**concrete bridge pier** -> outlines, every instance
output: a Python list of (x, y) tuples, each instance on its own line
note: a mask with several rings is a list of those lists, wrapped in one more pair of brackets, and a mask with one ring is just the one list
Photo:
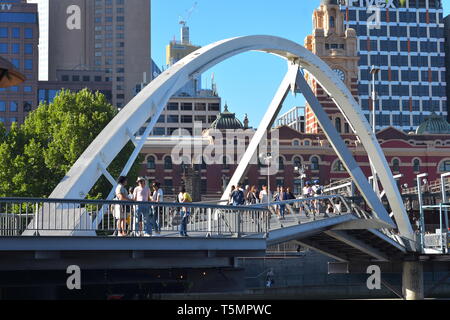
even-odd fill
[(424, 300), (424, 274), (423, 263), (419, 261), (405, 261), (403, 263), (402, 290), (403, 296), (405, 300)]

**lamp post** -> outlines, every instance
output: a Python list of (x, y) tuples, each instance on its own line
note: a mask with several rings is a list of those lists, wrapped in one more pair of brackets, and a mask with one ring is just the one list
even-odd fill
[(417, 185), (417, 189), (419, 205), (420, 215), (420, 222), (419, 226), (420, 230), (420, 236), (421, 246), (422, 252), (423, 252), (425, 245), (425, 222), (423, 206), (422, 184), (422, 183), (421, 179), (427, 177), (429, 173), (425, 173), (423, 174), (417, 175), (416, 179)]
[(305, 173), (308, 167), (306, 165), (302, 165), (299, 167), (295, 167), (294, 170), (299, 173), (300, 179), (301, 184), (300, 195), (303, 196), (304, 180), (305, 176), (306, 177)]
[(272, 157), (271, 153), (267, 153), (264, 157), (265, 162), (267, 162), (267, 167), (268, 165), (267, 172), (267, 179), (268, 177), (267, 184), (267, 192), (268, 202), (268, 206), (270, 206), (270, 161), (272, 158)]
[(377, 98), (375, 84), (375, 79), (377, 75), (380, 71), (381, 70), (373, 65), (372, 66), (370, 72), (372, 76), (372, 118), (373, 132), (375, 135), (376, 131), (376, 102)]
[[(376, 102), (377, 98), (375, 84), (375, 79), (377, 75), (380, 71), (381, 70), (373, 65), (372, 66), (370, 72), (372, 75), (372, 125), (373, 133), (376, 139)], [(379, 189), (378, 186), (378, 182), (377, 173), (375, 167), (372, 163), (370, 160), (370, 162), (372, 171), (373, 181), (372, 179), (373, 185), (373, 189), (378, 196), (380, 195)]]

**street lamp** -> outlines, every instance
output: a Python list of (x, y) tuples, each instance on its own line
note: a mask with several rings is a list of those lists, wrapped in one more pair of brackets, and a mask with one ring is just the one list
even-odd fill
[[(427, 177), (428, 177), (428, 173), (425, 173), (417, 175), (416, 179), (417, 185), (417, 189), (419, 205), (420, 217), (420, 222), (419, 226), (420, 230), (420, 236), (422, 252), (424, 250), (425, 242), (425, 221), (423, 205), (422, 184), (422, 183), (421, 179)], [(426, 184), (427, 183), (426, 179), (424, 179), (424, 183)]]
[(300, 167), (295, 167), (294, 170), (299, 173), (301, 185), (300, 193), (301, 197), (303, 197), (304, 179), (306, 176), (306, 170), (309, 168), (305, 165), (301, 165)]
[(262, 158), (264, 158), (265, 162), (267, 162), (267, 167), (268, 165), (267, 172), (267, 179), (268, 177), (267, 184), (267, 192), (268, 202), (268, 206), (270, 206), (270, 161), (272, 158), (272, 157), (271, 153), (267, 153), (265, 154), (261, 154)]
[(372, 105), (373, 103), (372, 110), (372, 116), (373, 132), (375, 135), (376, 131), (376, 102), (377, 98), (375, 84), (375, 80), (376, 76), (380, 71), (381, 70), (373, 65), (372, 66), (370, 72), (372, 75)]

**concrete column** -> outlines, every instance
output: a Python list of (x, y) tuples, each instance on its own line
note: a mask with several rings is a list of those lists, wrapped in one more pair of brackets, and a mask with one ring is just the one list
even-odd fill
[(423, 263), (416, 261), (405, 261), (403, 264), (402, 289), (403, 296), (407, 300), (424, 300), (424, 286)]

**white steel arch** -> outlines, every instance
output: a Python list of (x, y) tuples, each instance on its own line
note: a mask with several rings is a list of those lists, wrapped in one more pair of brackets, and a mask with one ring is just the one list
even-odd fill
[[(312, 75), (330, 95), (351, 125), (363, 144), (375, 167), (385, 191), (396, 220), (401, 235), (410, 239), (415, 239), (403, 204), (402, 199), (383, 153), (365, 117), (348, 89), (325, 62), (297, 43), (281, 38), (273, 36), (255, 35), (222, 40), (204, 47), (184, 58), (153, 81), (125, 106), (83, 153), (50, 196), (50, 198), (69, 199), (77, 199), (84, 198), (102, 174), (107, 175), (106, 169), (116, 156), (131, 139), (136, 148), (123, 172), (126, 175), (143, 147), (146, 139), (136, 140), (133, 135), (145, 124), (147, 119), (152, 118), (144, 137), (150, 133), (171, 96), (175, 94), (189, 80), (230, 57), (249, 51), (261, 51), (277, 55), (287, 60), (290, 65), (288, 73), (277, 95), (280, 95), (278, 101), (284, 100), (287, 93), (285, 89), (293, 89), (304, 94), (308, 102), (319, 106), (305, 86), (306, 83), (299, 72), (300, 68)], [(346, 166), (364, 196), (379, 218), (387, 225), (395, 226), (379, 200), (370, 188), (359, 167), (355, 167), (356, 162), (348, 160), (348, 151), (344, 143), (339, 143), (340, 136), (333, 145), (338, 155)], [(324, 121), (321, 125), (327, 135), (337, 133)], [(321, 112), (321, 107), (315, 110), (316, 115)], [(343, 145), (345, 150), (341, 150)]]

